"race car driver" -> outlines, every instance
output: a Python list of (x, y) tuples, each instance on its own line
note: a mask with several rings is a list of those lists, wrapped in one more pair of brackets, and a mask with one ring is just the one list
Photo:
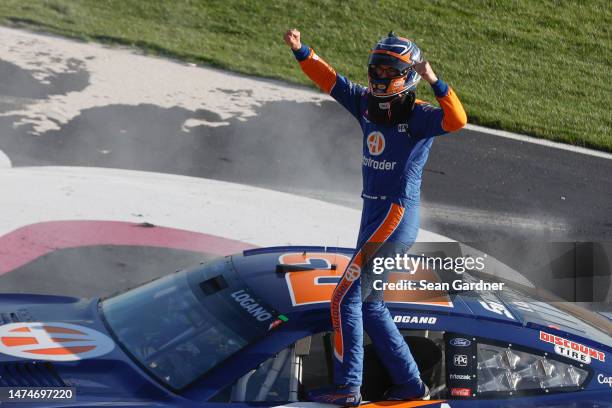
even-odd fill
[[(408, 346), (396, 326), (383, 300), (383, 293), (372, 289), (373, 273), (369, 263), (374, 255), (403, 253), (415, 242), (419, 227), (419, 211), (421, 176), (434, 137), (460, 129), (467, 123), (466, 114), (457, 96), (450, 86), (438, 78), (414, 42), (391, 33), (376, 44), (370, 54), (368, 64), (369, 88), (356, 84), (339, 74), (310, 48), (301, 43), (300, 32), (294, 28), (285, 32), (284, 39), (307, 76), (342, 105), (359, 121), (363, 134), (362, 183), (363, 210), (356, 251), (333, 293), (331, 301), (331, 315), (334, 334), (334, 387), (311, 391), (308, 396), (312, 401), (357, 407), (361, 401), (360, 387), (362, 383), (363, 353), (363, 328), (367, 331), (394, 384), (386, 393), (385, 400), (428, 399), (429, 391), (420, 378), (420, 373)], [(442, 109), (435, 107), (415, 98), (416, 87), (421, 77), (430, 84)]]

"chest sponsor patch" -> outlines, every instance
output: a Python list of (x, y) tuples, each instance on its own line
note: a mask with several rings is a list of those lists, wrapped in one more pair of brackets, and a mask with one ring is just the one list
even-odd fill
[(28, 322), (26, 323), (13, 323), (0, 326), (0, 353), (22, 358), (29, 359), (55, 361), (75, 361), (97, 357), (111, 352), (115, 348), (115, 343), (111, 338), (100, 332), (86, 327), (67, 323), (51, 322), (46, 323), (38, 322)]
[(367, 147), (370, 155), (374, 156), (378, 156), (384, 152), (385, 146), (385, 137), (380, 131), (374, 131), (367, 135), (366, 141)]

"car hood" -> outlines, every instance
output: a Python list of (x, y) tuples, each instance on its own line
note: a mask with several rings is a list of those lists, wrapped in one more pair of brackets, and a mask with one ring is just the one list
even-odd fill
[(117, 344), (103, 322), (98, 310), (98, 299), (81, 299), (69, 297), (21, 294), (0, 294), (0, 386), (62, 386), (77, 387), (80, 395), (89, 396), (95, 400), (120, 397), (124, 400), (145, 398), (149, 399), (153, 395), (164, 396), (161, 388), (146, 377)]

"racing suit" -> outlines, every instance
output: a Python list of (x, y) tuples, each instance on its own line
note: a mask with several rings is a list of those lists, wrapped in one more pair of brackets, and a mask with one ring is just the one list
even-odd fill
[[(363, 352), (363, 328), (367, 331), (394, 384), (403, 385), (420, 384), (420, 373), (409, 348), (396, 326), (383, 300), (383, 292), (372, 290), (373, 273), (368, 263), (374, 255), (402, 253), (414, 243), (419, 229), (419, 207), (422, 172), (434, 137), (462, 128), (467, 122), (466, 113), (453, 90), (440, 79), (431, 86), (442, 110), (417, 99), (409, 118), (403, 123), (388, 125), (375, 124), (368, 120), (367, 109), (368, 88), (353, 83), (333, 69), (304, 44), (294, 54), (305, 74), (343, 106), (358, 120), (363, 133), (362, 177), (363, 181), (362, 197), (364, 201), (356, 251), (333, 293), (331, 303), (331, 314), (334, 333), (334, 381), (336, 385), (360, 386), (362, 382)], [(385, 275), (375, 277), (385, 280)]]

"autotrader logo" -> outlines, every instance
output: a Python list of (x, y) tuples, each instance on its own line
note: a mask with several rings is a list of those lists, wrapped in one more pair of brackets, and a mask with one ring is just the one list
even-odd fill
[(375, 131), (370, 133), (367, 137), (367, 145), (370, 155), (375, 156), (382, 154), (385, 148), (385, 139), (382, 133), (377, 131)]
[(81, 326), (67, 323), (51, 322), (44, 323), (38, 322), (29, 322), (27, 323), (13, 323), (0, 326), (0, 353), (22, 358), (30, 359), (56, 361), (74, 361), (97, 357), (111, 352), (116, 345), (111, 338), (100, 332)]

